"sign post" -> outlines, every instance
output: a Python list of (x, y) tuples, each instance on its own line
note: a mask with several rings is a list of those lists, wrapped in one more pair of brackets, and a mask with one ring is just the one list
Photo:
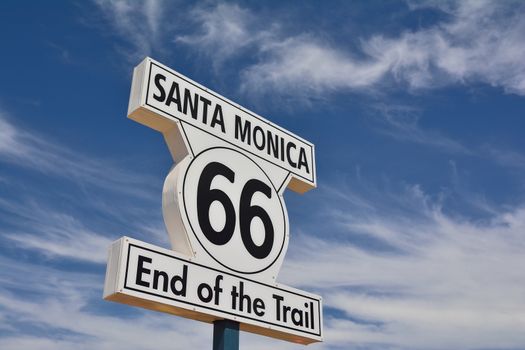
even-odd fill
[(238, 335), (241, 330), (303, 344), (322, 341), (322, 297), (275, 282), (289, 243), (289, 221), (283, 195), (286, 188), (301, 194), (316, 187), (314, 146), (307, 141), (147, 57), (134, 71), (128, 113), (128, 117), (162, 133), (175, 163), (165, 179), (162, 198), (163, 215), (172, 249), (168, 250), (123, 236), (110, 247), (104, 292), (105, 299), (177, 315), (214, 324), (214, 349), (238, 349)]
[(214, 321), (213, 342), (213, 350), (239, 350), (239, 322), (236, 322), (228, 320), (220, 320), (218, 321)]

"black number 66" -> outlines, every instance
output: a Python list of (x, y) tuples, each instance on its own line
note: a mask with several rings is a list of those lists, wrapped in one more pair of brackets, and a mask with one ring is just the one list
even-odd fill
[[(214, 189), (210, 188), (213, 179), (217, 176), (222, 176), (233, 184), (235, 180), (235, 172), (225, 165), (218, 162), (212, 162), (205, 166), (202, 172), (198, 183), (197, 196), (197, 211), (199, 224), (203, 233), (208, 240), (216, 245), (223, 245), (229, 242), (234, 233), (236, 222), (236, 213), (234, 205), (226, 193), (218, 189)], [(258, 259), (264, 259), (269, 255), (272, 249), (274, 240), (274, 228), (270, 217), (267, 212), (260, 206), (251, 204), (252, 197), (256, 192), (260, 192), (270, 199), (272, 195), (271, 188), (262, 181), (255, 179), (250, 179), (244, 185), (241, 194), (238, 213), (239, 213), (239, 224), (242, 241), (248, 252), (254, 257)], [(209, 212), (211, 204), (217, 200), (224, 209), (226, 218), (224, 226), (220, 231), (216, 231), (213, 227), (210, 222)], [(251, 223), (255, 216), (259, 218), (263, 224), (264, 228), (264, 240), (261, 245), (257, 245), (254, 241), (251, 234)]]

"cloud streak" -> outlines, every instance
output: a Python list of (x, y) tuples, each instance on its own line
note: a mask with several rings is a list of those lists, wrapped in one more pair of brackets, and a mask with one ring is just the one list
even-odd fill
[[(322, 232), (340, 230), (347, 234), (338, 238), (318, 238), (311, 234), (304, 234), (295, 239), (296, 245), (284, 268), (281, 279), (290, 284), (318, 290), (324, 297), (325, 306), (341, 311), (345, 317), (327, 317), (327, 334), (334, 337), (333, 345), (343, 346), (349, 342), (369, 348), (376, 348), (425, 349), (446, 348), (477, 349), (486, 348), (521, 348), (525, 342), (525, 336), (522, 331), (525, 326), (525, 272), (518, 267), (525, 265), (525, 206), (502, 210), (493, 209), (494, 215), (484, 220), (445, 215), (441, 207), (442, 203), (433, 201), (417, 186), (410, 186), (405, 193), (389, 196), (383, 194), (381, 201), (363, 198), (364, 194), (349, 192), (347, 196), (362, 198), (358, 200), (332, 202), (323, 216), (332, 218), (327, 222), (335, 222), (334, 227), (321, 227)], [(357, 244), (360, 236), (383, 243), (380, 249), (370, 245)]]
[[(151, 180), (146, 176), (138, 176), (129, 171), (95, 157), (89, 157), (60, 144), (49, 140), (29, 129), (23, 129), (10, 121), (4, 113), (0, 112), (0, 164), (8, 165), (1, 172), (0, 193), (6, 194), (5, 198), (0, 198), (0, 216), (3, 224), (0, 228), (1, 237), (6, 244), (13, 245), (21, 249), (37, 252), (48, 258), (76, 260), (99, 264), (105, 263), (107, 247), (117, 237), (106, 229), (101, 232), (100, 228), (110, 220), (115, 224), (121, 223), (122, 227), (135, 229), (145, 227), (135, 216), (139, 216), (143, 219), (152, 217), (150, 208), (157, 203), (151, 191)], [(45, 198), (40, 198), (42, 183), (58, 184), (58, 193), (46, 192)], [(39, 181), (24, 182), (23, 174), (36, 174)], [(10, 195), (11, 189), (16, 189), (16, 195)], [(70, 186), (70, 190), (65, 193), (65, 186)], [(53, 205), (49, 198), (54, 198)], [(159, 242), (158, 236), (153, 240)], [(70, 185), (64, 184), (65, 179)], [(91, 218), (85, 219), (88, 214)]]
[(460, 142), (434, 131), (423, 129), (419, 124), (421, 112), (418, 108), (402, 105), (390, 105), (382, 103), (376, 105), (371, 108), (375, 115), (379, 115), (374, 120), (378, 121), (377, 131), (381, 133), (397, 140), (430, 146), (440, 150), (455, 154), (472, 155), (472, 151), (470, 150)]
[(366, 59), (356, 59), (349, 53), (320, 43), (309, 38), (289, 38), (281, 45), (277, 45), (270, 50), (269, 58), (247, 69), (244, 73), (249, 87), (294, 88), (306, 86), (315, 92), (339, 89), (364, 89), (377, 86), (389, 79), (399, 83), (406, 83), (410, 89), (424, 89), (460, 83), (480, 82), (502, 88), (507, 92), (525, 95), (525, 65), (520, 58), (525, 52), (525, 21), (511, 3), (475, 2), (458, 2), (449, 8), (451, 20), (441, 22), (431, 28), (402, 33), (399, 37), (389, 37), (382, 34), (377, 34), (361, 41), (362, 53), (366, 55)]
[(4, 218), (4, 224), (12, 224), (12, 229), (2, 228), (2, 238), (9, 240), (20, 248), (32, 250), (44, 255), (49, 258), (64, 258), (102, 264), (106, 262), (107, 256), (106, 251), (112, 241), (107, 236), (87, 229), (82, 222), (67, 214), (43, 207), (31, 202), (18, 203), (1, 199), (0, 204), (0, 217)]
[(502, 88), (507, 92), (525, 96), (525, 65), (521, 58), (525, 53), (525, 21), (521, 15), (523, 3), (515, 2), (462, 1), (443, 4), (430, 2), (420, 5), (445, 13), (447, 18), (428, 28), (406, 31), (394, 37), (379, 33), (367, 38), (361, 38), (359, 52), (353, 52), (340, 45), (336, 47), (310, 33), (289, 36), (282, 32), (280, 24), (266, 21), (268, 29), (262, 30), (257, 26), (258, 22), (248, 20), (252, 14), (236, 5), (221, 4), (212, 9), (196, 10), (200, 15), (195, 18), (202, 29), (199, 33), (178, 37), (180, 41), (208, 54), (210, 58), (218, 65), (249, 48), (258, 55), (258, 62), (246, 66), (241, 72), (241, 90), (262, 92), (275, 91), (283, 92), (292, 90), (306, 94), (321, 94), (341, 90), (365, 91), (382, 88), (392, 83), (404, 84), (408, 89), (416, 90), (433, 88), (453, 84), (483, 83)]
[(122, 192), (144, 198), (149, 198), (149, 193), (143, 189), (148, 187), (148, 179), (143, 176), (136, 176), (116, 166), (95, 157), (90, 157), (79, 152), (70, 152), (67, 147), (51, 141), (32, 131), (23, 129), (11, 122), (4, 112), (0, 111), (0, 161), (13, 164), (49, 175), (57, 176), (75, 182), (85, 183), (117, 192)]
[[(196, 7), (191, 11), (190, 15), (201, 27), (199, 32), (185, 35), (179, 35), (175, 37), (175, 42), (193, 47), (204, 55), (213, 57), (215, 68), (219, 68), (226, 60), (242, 55), (250, 46), (255, 46), (266, 38), (272, 32), (262, 29), (257, 23), (257, 17), (248, 10), (242, 8), (236, 4), (231, 4), (221, 3), (212, 8)], [(246, 30), (250, 27), (258, 30)]]
[(160, 29), (163, 22), (164, 9), (162, 0), (131, 1), (125, 0), (95, 0), (95, 2), (115, 33), (124, 38), (128, 45), (127, 47), (119, 47), (118, 49), (127, 57), (129, 62), (135, 64), (145, 57), (156, 51), (161, 50), (160, 42), (162, 38)]
[(500, 88), (509, 93), (525, 95), (525, 65), (521, 59), (525, 54), (525, 21), (521, 15), (525, 7), (521, 2), (460, 1), (446, 2), (423, 2), (411, 6), (412, 11), (424, 8), (435, 10), (442, 18), (431, 26), (403, 32), (395, 36), (379, 33), (360, 38), (356, 49), (348, 49), (343, 42), (335, 46), (319, 36), (310, 33), (286, 34), (281, 24), (270, 18), (261, 18), (247, 9), (235, 4), (196, 5), (183, 20), (195, 22), (197, 30), (186, 33), (168, 21), (167, 11), (177, 15), (177, 11), (161, 1), (151, 0), (141, 3), (123, 0), (96, 0), (96, 4), (105, 15), (110, 26), (129, 46), (125, 52), (131, 62), (137, 62), (145, 56), (171, 48), (166, 40), (170, 35), (174, 44), (187, 46), (210, 58), (216, 70), (230, 61), (239, 63), (238, 58), (251, 57), (239, 71), (241, 83), (240, 89), (246, 93), (291, 92), (303, 95), (321, 95), (337, 91), (370, 92), (400, 85), (412, 91), (441, 87), (452, 84), (482, 83)]
[[(2, 258), (1, 262), (13, 268), (19, 275), (34, 276), (31, 285), (19, 278), (11, 279), (9, 269), (2, 269), (0, 280), (9, 282), (0, 286), (0, 309), (4, 315), (10, 319), (14, 329), (0, 339), (1, 348), (18, 349), (36, 348), (41, 349), (69, 349), (73, 348), (84, 349), (96, 348), (101, 349), (150, 349), (153, 338), (157, 349), (174, 349), (173, 339), (182, 340), (179, 344), (180, 348), (202, 348), (211, 342), (211, 331), (207, 337), (203, 325), (185, 322), (167, 315), (152, 313), (135, 312), (131, 320), (87, 310), (95, 305), (106, 303), (101, 300), (103, 281), (101, 275), (82, 272), (69, 272)], [(28, 292), (35, 297), (30, 299), (22, 297)], [(23, 329), (37, 329), (35, 333)]]

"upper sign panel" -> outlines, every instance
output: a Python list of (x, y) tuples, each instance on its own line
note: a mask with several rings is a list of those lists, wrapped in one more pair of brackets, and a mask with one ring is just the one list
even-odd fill
[(128, 117), (164, 133), (168, 132), (176, 121), (184, 122), (243, 151), (255, 161), (259, 158), (263, 159), (291, 174), (291, 180), (287, 187), (295, 191), (302, 193), (316, 187), (315, 161), (314, 146), (309, 142), (278, 126), (180, 74), (147, 57), (140, 65), (135, 68), (128, 113)]

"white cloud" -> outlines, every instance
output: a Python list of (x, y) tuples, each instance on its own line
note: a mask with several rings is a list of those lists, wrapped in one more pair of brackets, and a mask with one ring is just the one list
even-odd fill
[(342, 90), (367, 91), (380, 89), (394, 82), (414, 91), (454, 84), (484, 83), (501, 88), (510, 93), (525, 95), (525, 65), (521, 58), (525, 56), (525, 20), (521, 14), (525, 6), (520, 2), (467, 1), (415, 3), (410, 6), (412, 11), (425, 7), (440, 11), (446, 16), (432, 26), (403, 32), (396, 36), (379, 32), (369, 37), (360, 38), (359, 52), (345, 48), (345, 43), (339, 41), (337, 47), (319, 36), (308, 34), (289, 35), (282, 31), (282, 25), (271, 18), (263, 18), (236, 4), (223, 3), (210, 5), (198, 5), (186, 14), (183, 20), (197, 23), (196, 30), (183, 31), (172, 23), (182, 18), (176, 8), (172, 8), (159, 1), (95, 0), (98, 6), (108, 19), (111, 27), (132, 47), (125, 53), (134, 64), (146, 55), (161, 51), (170, 44), (163, 43), (168, 36), (175, 37), (175, 43), (186, 45), (209, 57), (216, 69), (230, 60), (241, 57), (249, 57), (252, 62), (240, 70), (242, 84), (240, 90), (261, 93), (273, 91), (295, 95), (321, 94)]
[(401, 83), (414, 90), (437, 87), (449, 84), (464, 84), (479, 82), (502, 88), (507, 92), (525, 95), (525, 65), (522, 59), (525, 55), (525, 19), (522, 15), (523, 4), (518, 2), (459, 1), (455, 2), (425, 2), (411, 8), (433, 7), (448, 14), (448, 18), (440, 21), (432, 27), (406, 31), (397, 36), (389, 36), (380, 32), (368, 38), (361, 38), (360, 52), (351, 53), (340, 41), (337, 47), (316, 36), (306, 35), (289, 36), (281, 32), (281, 26), (270, 19), (265, 21), (266, 27), (262, 30), (257, 20), (250, 20), (255, 15), (236, 5), (219, 5), (214, 8), (196, 11), (196, 18), (203, 30), (191, 35), (179, 37), (179, 41), (184, 42), (207, 54), (215, 64), (221, 64), (227, 59), (238, 55), (249, 47), (251, 56), (258, 58), (258, 62), (247, 66), (241, 71), (243, 91), (274, 92), (298, 94), (320, 94), (337, 90), (361, 90), (376, 89), (390, 81)]
[(419, 124), (421, 112), (418, 108), (404, 105), (390, 105), (382, 103), (371, 106), (372, 111), (380, 118), (374, 118), (378, 122), (377, 131), (398, 140), (431, 146), (450, 153), (471, 155), (473, 153), (460, 142), (450, 138), (442, 134), (432, 130), (423, 129)]
[(366, 89), (383, 78), (389, 67), (387, 63), (380, 62), (374, 63), (353, 59), (348, 53), (333, 49), (329, 45), (307, 36), (289, 38), (277, 43), (265, 43), (263, 51), (267, 57), (259, 63), (244, 69), (242, 79), (243, 83), (242, 89), (246, 91), (250, 89), (258, 91), (269, 89), (288, 90), (318, 94), (337, 90), (342, 88), (361, 89)]
[(412, 88), (431, 87), (439, 83), (479, 81), (503, 88), (507, 91), (523, 95), (525, 91), (525, 65), (521, 59), (525, 53), (525, 21), (521, 14), (524, 4), (507, 2), (471, 1), (461, 1), (443, 9), (450, 11), (451, 20), (440, 23), (432, 28), (404, 34), (398, 38), (387, 38), (378, 34), (363, 44), (364, 51), (379, 62), (388, 62), (395, 79), (406, 81)]
[(109, 234), (105, 235), (92, 231), (85, 227), (83, 223), (71, 216), (48, 208), (42, 208), (35, 204), (26, 202), (21, 205), (13, 201), (0, 200), (0, 212), (6, 214), (5, 224), (9, 223), (15, 228), (11, 229), (1, 228), (0, 230), (2, 237), (9, 240), (24, 249), (32, 250), (51, 258), (65, 258), (86, 261), (94, 263), (105, 263), (107, 258), (107, 250), (112, 240), (108, 238)]
[[(48, 349), (151, 349), (153, 343), (155, 348), (162, 349), (204, 348), (211, 343), (211, 327), (158, 313), (137, 311), (128, 319), (97, 312), (89, 311), (90, 307), (102, 303), (103, 278), (99, 275), (82, 272), (67, 272), (12, 260), (2, 259), (2, 265), (11, 267), (0, 272), (0, 280), (10, 281), (0, 287), (0, 310), (12, 323), (15, 331), (0, 338), (0, 347), (7, 349), (26, 349), (31, 348)], [(10, 269), (14, 269), (18, 274), (14, 280), (10, 274)], [(32, 333), (30, 329), (39, 329), (45, 331)], [(28, 293), (34, 297), (24, 297)], [(30, 281), (19, 276), (26, 276)], [(14, 290), (22, 293), (10, 292)]]
[[(48, 140), (31, 130), (24, 129), (14, 124), (0, 110), (0, 164), (3, 164), (1, 181), (8, 188), (16, 189), (16, 196), (10, 195), (0, 199), (1, 236), (5, 243), (13, 244), (20, 248), (38, 252), (49, 258), (69, 259), (86, 261), (94, 263), (105, 263), (107, 250), (111, 241), (117, 237), (115, 232), (99, 232), (93, 229), (103, 216), (112, 218), (113, 222), (123, 222), (124, 228), (134, 227), (135, 221), (134, 217), (139, 216), (144, 219), (152, 217), (149, 209), (152, 203), (158, 203), (158, 197), (151, 194), (151, 181), (148, 177), (135, 175), (131, 172), (95, 157), (88, 157), (65, 146)], [(39, 198), (43, 186), (38, 182), (33, 180), (28, 184), (17, 172), (25, 174), (24, 170), (37, 173), (37, 178), (47, 181), (56, 181), (61, 185), (56, 189), (60, 196), (53, 203), (49, 200), (53, 195), (51, 190), (46, 190), (45, 198)], [(93, 218), (75, 217), (68, 209), (66, 202), (73, 209), (88, 208)], [(63, 179), (70, 182), (74, 190), (83, 193), (79, 199), (78, 193), (65, 193)], [(100, 195), (101, 192), (110, 196)]]
[[(525, 344), (525, 273), (521, 266), (525, 266), (525, 206), (504, 210), (493, 209), (494, 214), (488, 219), (469, 219), (445, 214), (440, 203), (432, 200), (417, 186), (412, 186), (403, 194), (382, 194), (377, 198), (351, 192), (347, 195), (361, 200), (331, 199), (330, 209), (322, 215), (326, 221), (336, 223), (333, 227), (321, 226), (317, 228), (320, 238), (305, 233), (296, 238), (279, 280), (311, 290), (315, 289), (323, 295), (325, 306), (338, 309), (357, 323), (348, 321), (345, 317), (327, 318), (327, 336), (334, 335), (333, 345), (348, 346), (349, 343), (374, 348), (374, 344), (382, 344), (377, 348), (441, 349), (522, 348)], [(326, 238), (324, 233), (333, 229), (343, 230), (349, 237)], [(382, 248), (357, 243), (362, 237), (382, 243)]]
[(151, 55), (153, 51), (162, 49), (159, 45), (162, 38), (161, 34), (163, 26), (164, 9), (162, 0), (131, 1), (129, 0), (95, 0), (95, 2), (118, 35), (125, 39), (131, 48), (120, 48), (131, 63), (136, 64), (147, 55)]
[[(0, 265), (10, 267), (0, 270), (0, 320), (3, 316), (11, 322), (9, 332), (0, 338), (0, 349), (137, 349), (200, 349), (211, 348), (213, 329), (212, 325), (152, 311), (126, 306), (126, 316), (116, 315), (111, 310), (119, 310), (118, 306), (114, 303), (102, 301), (103, 275), (76, 271), (69, 272), (40, 265), (24, 263), (19, 261), (0, 257)], [(266, 349), (270, 345), (277, 349), (297, 349), (297, 345), (281, 341), (242, 333), (241, 338), (241, 347), (253, 349)], [(31, 276), (31, 284), (25, 279), (19, 276)]]
[(486, 145), (483, 150), (496, 162), (501, 165), (521, 171), (525, 170), (525, 155), (515, 151), (507, 149), (505, 150)]
[(525, 53), (525, 21), (516, 8), (519, 4), (500, 2), (475, 2), (458, 2), (453, 6), (450, 21), (441, 22), (434, 27), (404, 33), (397, 37), (390, 37), (380, 34), (362, 40), (362, 50), (369, 58), (359, 60), (339, 49), (323, 45), (311, 40), (290, 40), (273, 51), (269, 60), (249, 68), (245, 73), (248, 80), (247, 84), (287, 88), (305, 85), (314, 90), (369, 88), (390, 77), (399, 82), (406, 82), (411, 89), (429, 88), (450, 83), (484, 82), (521, 95), (525, 95), (525, 65), (521, 58)]
[(143, 176), (137, 176), (115, 165), (95, 157), (90, 157), (79, 152), (70, 151), (68, 147), (51, 141), (31, 130), (25, 130), (11, 122), (4, 111), (0, 111), (0, 161), (27, 168), (45, 174), (64, 178), (74, 182), (92, 185), (116, 192), (121, 192), (143, 198), (150, 198), (150, 194), (147, 189), (151, 180)]
[(236, 4), (220, 3), (211, 8), (199, 7), (194, 8), (190, 15), (199, 24), (201, 28), (199, 33), (177, 36), (175, 41), (181, 43), (191, 46), (205, 54), (213, 57), (216, 68), (225, 60), (245, 53), (246, 48), (259, 42), (265, 38), (269, 33), (265, 30), (255, 31), (258, 26), (256, 24), (256, 16), (249, 11), (240, 7)]

